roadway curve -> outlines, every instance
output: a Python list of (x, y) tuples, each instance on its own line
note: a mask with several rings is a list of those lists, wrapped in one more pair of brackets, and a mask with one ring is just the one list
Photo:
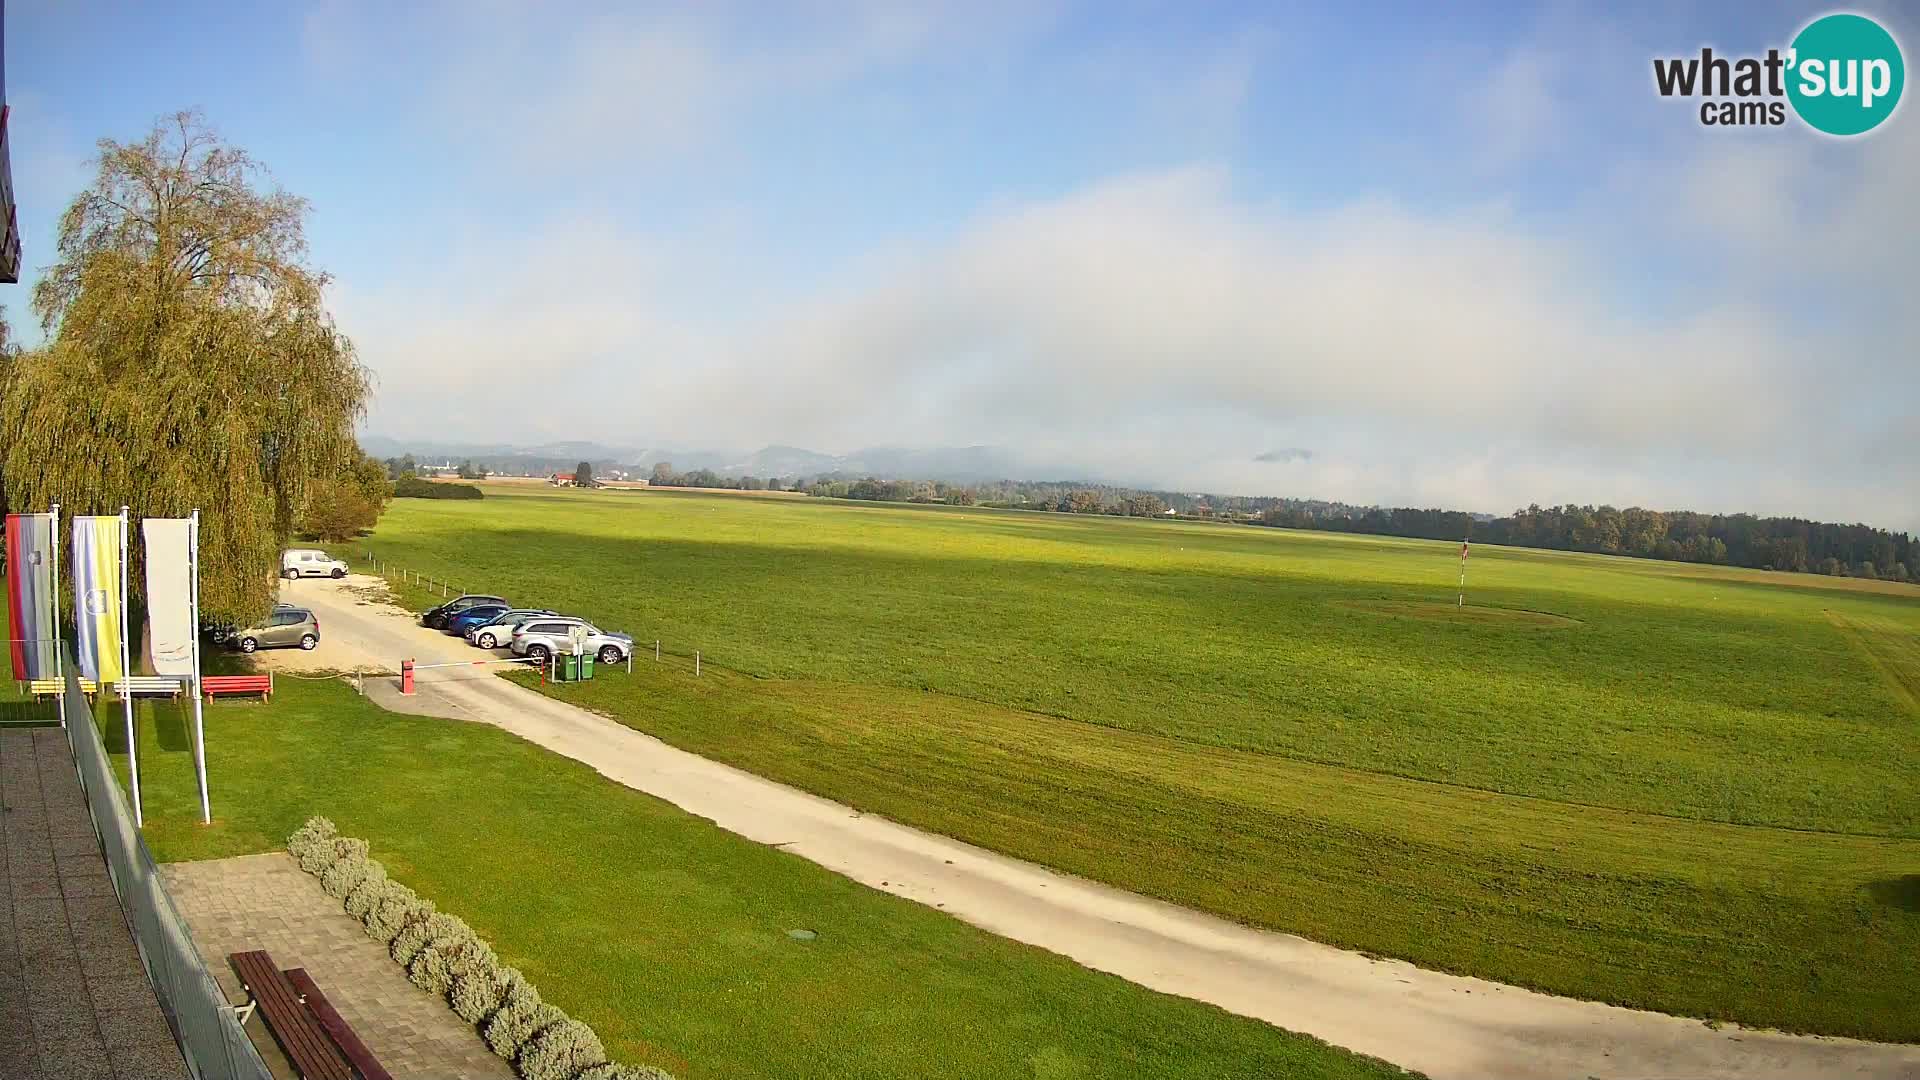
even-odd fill
[[(1446, 1080), (1686, 1077), (1797, 1080), (1848, 1077), (1920, 1080), (1920, 1045), (1894, 1045), (1739, 1028), (1560, 997), (1348, 952), (1287, 934), (1258, 930), (1053, 871), (858, 811), (684, 751), (595, 714), (486, 675), (487, 668), (457, 667), (422, 672), (420, 697), (405, 707), (493, 724), (755, 841), (775, 844), (873, 888), (936, 907), (989, 931), (1046, 949), (1162, 992), (1193, 998)], [(285, 583), (283, 598), (312, 608), (321, 619), (323, 645), (311, 655), (293, 650), (259, 655), (271, 667), (393, 672), (405, 656), (421, 663), (471, 661), (481, 655), (461, 641), (421, 627), (406, 612), (372, 598), (385, 593), (379, 580), (353, 575), (344, 581), (308, 580)], [(370, 695), (392, 700), (391, 688), (370, 684)]]

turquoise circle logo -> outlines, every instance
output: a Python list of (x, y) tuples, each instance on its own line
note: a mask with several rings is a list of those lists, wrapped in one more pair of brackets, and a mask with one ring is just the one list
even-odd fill
[(1801, 119), (1817, 130), (1837, 137), (1864, 134), (1885, 121), (1896, 110), (1904, 85), (1904, 65), (1901, 51), (1891, 34), (1873, 20), (1848, 12), (1820, 17), (1800, 31), (1791, 44), (1787, 62), (1791, 73), (1787, 89), (1790, 102)]

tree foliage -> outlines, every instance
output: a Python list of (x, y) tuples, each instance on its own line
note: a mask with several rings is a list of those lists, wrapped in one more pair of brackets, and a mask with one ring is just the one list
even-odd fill
[(271, 607), (279, 557), (314, 484), (359, 462), (352, 432), (369, 392), (368, 377), (322, 303), (327, 276), (306, 264), (306, 201), (270, 186), (264, 170), (245, 151), (225, 144), (194, 112), (168, 118), (137, 142), (100, 141), (95, 178), (61, 216), (55, 260), (34, 290), (33, 307), (50, 343), (18, 357), (0, 399), (0, 428), (10, 433), (0, 463), (11, 504), (38, 507), (57, 501), (74, 513), (114, 513), (125, 503), (139, 516), (178, 516), (202, 509), (202, 607), (210, 615), (245, 620)]

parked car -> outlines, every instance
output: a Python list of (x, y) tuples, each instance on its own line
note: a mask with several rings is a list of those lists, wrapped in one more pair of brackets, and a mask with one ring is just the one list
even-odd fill
[(576, 626), (586, 631), (585, 651), (596, 655), (601, 663), (612, 664), (623, 661), (631, 651), (632, 639), (629, 634), (604, 632), (583, 619), (568, 617), (538, 617), (526, 621), (514, 629), (510, 641), (510, 649), (514, 655), (531, 657), (543, 664), (550, 656), (570, 654), (572, 648), (571, 633)]
[(282, 561), (282, 575), (289, 580), (309, 576), (323, 576), (337, 579), (345, 576), (349, 571), (347, 564), (317, 549), (290, 549), (283, 552)]
[(320, 643), (320, 627), (316, 616), (310, 610), (283, 604), (277, 606), (269, 618), (259, 625), (233, 631), (227, 638), (229, 643), (243, 653), (251, 653), (261, 648), (296, 647), (311, 651)]
[(511, 609), (504, 604), (484, 604), (471, 607), (445, 618), (443, 628), (444, 632), (453, 636), (463, 636), (467, 630), (504, 614)]
[(545, 609), (511, 609), (487, 622), (471, 626), (464, 635), (468, 642), (480, 648), (491, 650), (510, 641), (513, 630), (529, 619), (544, 616), (556, 616), (557, 612)]
[(486, 594), (463, 594), (429, 610), (422, 617), (422, 624), (437, 629), (443, 629), (446, 619), (470, 608), (483, 605), (496, 605), (504, 609), (511, 606), (503, 597)]

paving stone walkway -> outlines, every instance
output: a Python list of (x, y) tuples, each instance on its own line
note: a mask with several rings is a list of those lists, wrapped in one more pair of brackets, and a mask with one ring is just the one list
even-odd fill
[(0, 814), (5, 840), (0, 846), (0, 1077), (15, 1080), (184, 1080), (189, 1074), (143, 968), (105, 867), (64, 730), (51, 727), (0, 729)]
[[(233, 1001), (244, 1000), (226, 957), (235, 952), (264, 948), (282, 968), (305, 967), (331, 1002), (395, 1077), (430, 1077), (448, 1080), (513, 1080), (512, 1068), (490, 1052), (473, 1028), (459, 1019), (442, 999), (413, 986), (382, 945), (367, 937), (362, 927), (284, 852), (161, 865), (162, 878), (203, 957)], [(278, 1071), (285, 1063), (257, 1020), (248, 1024), (249, 1034)]]

